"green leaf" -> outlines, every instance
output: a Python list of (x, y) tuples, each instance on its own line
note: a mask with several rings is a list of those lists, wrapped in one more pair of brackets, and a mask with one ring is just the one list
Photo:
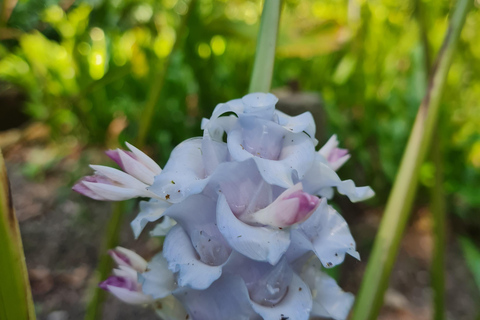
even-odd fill
[(388, 285), (389, 278), (398, 252), (404, 229), (408, 220), (417, 188), (420, 169), (430, 145), (437, 120), (440, 102), (444, 86), (461, 30), (464, 24), (468, 10), (474, 1), (469, 0), (459, 0), (451, 18), (445, 37), (430, 78), (427, 92), (418, 110), (417, 116), (407, 144), (395, 182), (386, 205), (386, 209), (377, 234), (372, 253), (368, 263), (354, 310), (353, 320), (363, 320), (376, 319), (383, 302), (383, 297)]
[(8, 179), (5, 166), (1, 152), (0, 153), (0, 284), (0, 320), (28, 320), (35, 319), (34, 305), (33, 304), (21, 238), (17, 220), (14, 211), (10, 193)]
[(465, 237), (460, 237), (459, 242), (468, 267), (473, 275), (475, 282), (480, 291), (480, 250), (469, 238)]

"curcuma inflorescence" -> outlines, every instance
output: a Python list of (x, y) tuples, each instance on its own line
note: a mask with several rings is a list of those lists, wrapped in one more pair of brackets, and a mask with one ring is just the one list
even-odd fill
[(161, 220), (152, 232), (153, 236), (165, 236), (164, 249), (148, 263), (131, 251), (120, 247), (110, 252), (118, 265), (113, 276), (100, 284), (126, 303), (162, 305), (157, 312), (165, 319), (223, 320), (228, 319), (286, 319), (305, 320), (318, 317), (345, 319), (353, 302), (353, 294), (342, 292), (333, 279), (320, 270), (342, 263), (346, 254), (360, 258), (346, 222), (327, 202), (335, 190), (355, 202), (369, 198), (375, 193), (368, 187), (356, 187), (353, 181), (340, 179), (335, 171), (349, 159), (347, 150), (339, 149), (336, 135), (316, 152), (315, 124), (310, 112), (291, 117), (275, 109), (277, 99), (273, 94), (253, 93), (242, 98), (218, 105), (210, 118), (202, 121), (203, 136), (186, 140), (175, 148), (163, 170), (141, 151), (128, 144), (130, 151), (112, 150), (106, 152), (124, 171), (102, 166), (92, 166), (96, 175), (83, 178), (73, 189), (94, 199), (116, 201), (137, 197), (151, 198), (140, 202), (141, 212), (130, 224), (137, 238), (147, 223)]

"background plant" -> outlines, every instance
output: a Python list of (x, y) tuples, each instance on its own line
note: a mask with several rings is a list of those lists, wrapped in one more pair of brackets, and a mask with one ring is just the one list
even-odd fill
[[(246, 94), (253, 62), (256, 33), (262, 7), (260, 1), (232, 1), (200, 0), (189, 9), (186, 1), (119, 1), (18, 1), (8, 20), (1, 23), (0, 68), (0, 96), (9, 90), (21, 92), (27, 101), (19, 106), (30, 118), (49, 125), (52, 141), (60, 145), (103, 146), (115, 144), (117, 140), (132, 140), (138, 133), (143, 107), (147, 102), (155, 78), (164, 70), (166, 75), (146, 142), (163, 165), (172, 147), (188, 137), (198, 135), (201, 117), (210, 114), (217, 102)], [(426, 25), (427, 49), (433, 53), (439, 50), (452, 5), (452, 1), (285, 1), (280, 28), (272, 88), (296, 88), (317, 93), (322, 97), (327, 127), (319, 129), (326, 134), (335, 132), (344, 139), (344, 145), (354, 152), (354, 162), (342, 170), (361, 184), (371, 185), (378, 193), (371, 206), (383, 204), (394, 179), (416, 112), (425, 91), (425, 80), (428, 70), (425, 64), (424, 40), (420, 24)], [(475, 234), (480, 226), (478, 189), (480, 177), (480, 45), (478, 38), (480, 14), (477, 8), (468, 15), (442, 97), (441, 106), (443, 112), (439, 126), (442, 137), (442, 161), (445, 167), (444, 185), (450, 221), (454, 221), (455, 232), (471, 238), (474, 242), (462, 241), (468, 258), (475, 261)], [(421, 166), (418, 206), (428, 203), (427, 188), (434, 184), (435, 165), (429, 160)], [(178, 28), (186, 13), (190, 14), (185, 35), (177, 39)], [(34, 176), (52, 163), (47, 162), (32, 171)], [(165, 59), (171, 54), (169, 68), (165, 72)], [(62, 158), (65, 154), (57, 150), (54, 157)], [(179, 47), (172, 52), (176, 40)], [(72, 181), (82, 174), (72, 175)]]

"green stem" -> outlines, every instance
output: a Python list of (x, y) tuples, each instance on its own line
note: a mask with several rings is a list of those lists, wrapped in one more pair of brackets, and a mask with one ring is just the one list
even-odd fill
[(282, 1), (280, 0), (265, 0), (261, 20), (259, 33), (257, 41), (254, 64), (250, 83), (249, 92), (269, 92), (271, 87), (276, 46), (281, 9)]
[[(433, 241), (433, 249), (431, 265), (430, 269), (431, 283), (433, 291), (433, 320), (445, 320), (445, 262), (446, 222), (446, 213), (445, 192), (443, 187), (444, 177), (444, 170), (442, 154), (442, 136), (437, 123), (433, 134), (435, 143), (432, 145), (431, 152), (432, 160), (435, 166), (434, 185), (431, 189), (430, 202), (430, 210), (432, 214), (433, 228), (432, 227)], [(420, 36), (423, 48), (424, 56), (424, 61), (426, 74), (430, 72), (431, 62), (427, 29), (428, 23), (425, 18), (424, 8), (420, 0), (416, 0), (417, 18), (419, 24)], [(441, 121), (441, 115), (439, 121)]]
[[(123, 219), (123, 215), (125, 210), (125, 202), (119, 202), (114, 204), (113, 212), (108, 224), (104, 240), (104, 245), (94, 280), (95, 286), (92, 297), (88, 305), (85, 320), (93, 320), (101, 318), (100, 312), (104, 301), (106, 297), (106, 292), (98, 288), (96, 284), (101, 280), (104, 280), (110, 273), (113, 266), (113, 262), (106, 252), (117, 245)], [(161, 69), (157, 73), (151, 86), (147, 102), (144, 108), (139, 125), (139, 132), (136, 141), (136, 146), (140, 148), (144, 146), (153, 118), (156, 106), (160, 97), (162, 87), (171, 61), (171, 57), (173, 53), (178, 47), (185, 31), (192, 6), (196, 0), (191, 0), (188, 12), (183, 18), (181, 23), (177, 31), (177, 36), (172, 50)]]
[(424, 160), (431, 141), (432, 135), (437, 119), (440, 99), (455, 48), (469, 8), (473, 4), (473, 0), (458, 0), (456, 9), (451, 18), (442, 47), (439, 52), (430, 79), (426, 95), (419, 108), (415, 122), (391, 193), (379, 229), (355, 306), (352, 320), (359, 320), (376, 319), (383, 302), (383, 296), (388, 286), (388, 282), (398, 251), (403, 232), (412, 206), (417, 187), (419, 169)]
[(435, 167), (435, 183), (431, 191), (431, 198), (430, 209), (433, 219), (433, 237), (434, 243), (432, 260), (431, 265), (431, 278), (433, 293), (434, 320), (444, 320), (445, 318), (445, 253), (446, 231), (446, 213), (445, 194), (443, 186), (443, 166), (440, 134), (437, 126), (434, 136), (437, 143), (433, 144), (432, 149), (432, 156)]
[(118, 243), (124, 212), (125, 212), (126, 202), (118, 202), (114, 204), (111, 216), (108, 223), (103, 245), (98, 266), (92, 281), (93, 281), (92, 296), (86, 311), (85, 320), (93, 320), (102, 318), (101, 314), (103, 303), (106, 297), (107, 292), (98, 287), (98, 282), (105, 280), (110, 273), (113, 267), (113, 262), (111, 258), (107, 253), (108, 250), (114, 248)]
[(3, 158), (0, 150), (0, 319), (5, 320), (35, 320), (35, 313), (28, 276), (20, 233), (17, 219), (14, 212), (7, 174)]
[(175, 41), (172, 49), (170, 53), (166, 58), (163, 65), (159, 69), (150, 88), (147, 101), (143, 110), (139, 124), (139, 130), (137, 138), (136, 146), (141, 149), (144, 145), (153, 120), (156, 106), (160, 98), (166, 75), (171, 64), (172, 56), (179, 46), (187, 29), (188, 20), (191, 15), (192, 9), (194, 7), (196, 0), (191, 0), (189, 5), (187, 14), (185, 14), (178, 28)]

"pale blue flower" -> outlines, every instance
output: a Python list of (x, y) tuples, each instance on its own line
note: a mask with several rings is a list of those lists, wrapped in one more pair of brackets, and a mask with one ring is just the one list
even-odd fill
[(273, 94), (255, 93), (216, 106), (210, 119), (202, 120), (203, 137), (186, 140), (175, 148), (163, 170), (137, 149), (128, 144), (130, 151), (112, 150), (107, 153), (125, 172), (95, 165), (96, 176), (81, 181), (74, 189), (97, 200), (120, 200), (135, 197), (151, 198), (140, 202), (140, 212), (131, 224), (135, 237), (139, 236), (148, 222), (160, 221), (150, 235), (165, 237), (163, 250), (147, 266), (134, 256), (121, 250), (112, 251), (112, 256), (120, 266), (115, 276), (101, 285), (128, 303), (161, 303), (160, 315), (166, 319), (188, 318), (202, 320), (247, 319), (273, 319), (307, 320), (313, 317), (328, 317), (339, 320), (345, 320), (353, 303), (353, 295), (343, 292), (333, 280), (320, 270), (341, 264), (347, 254), (359, 259), (354, 240), (343, 217), (326, 202), (336, 190), (354, 202), (364, 200), (375, 195), (369, 187), (357, 187), (352, 180), (341, 180), (336, 172), (350, 157), (347, 150), (338, 148), (339, 142), (335, 135), (316, 152), (315, 124), (309, 112), (292, 117), (274, 109), (278, 99)]

